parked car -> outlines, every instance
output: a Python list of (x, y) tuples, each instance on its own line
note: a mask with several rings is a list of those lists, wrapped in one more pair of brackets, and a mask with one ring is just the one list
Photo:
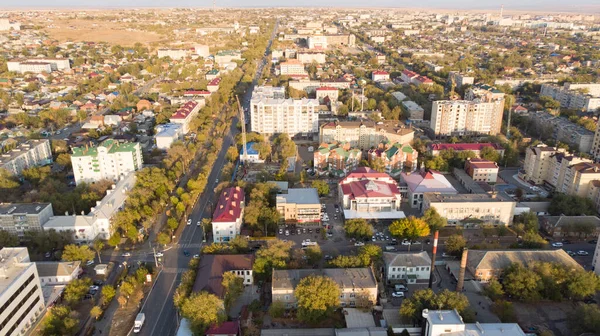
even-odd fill
[(195, 254), (193, 257), (194, 259), (198, 259), (200, 257), (199, 254)]
[(201, 221), (197, 221), (197, 226), (201, 226)]
[(585, 251), (581, 250), (577, 252), (577, 255), (581, 256), (585, 256), (589, 255), (589, 253)]
[(573, 243), (569, 240), (563, 240), (562, 243), (565, 244), (571, 244)]
[(587, 243), (593, 244), (597, 244), (598, 241), (595, 239), (593, 240), (591, 240)]
[(406, 240), (403, 240), (401, 244), (405, 246), (407, 246), (411, 245), (410, 241), (409, 241), (405, 239)]
[(392, 295), (393, 298), (404, 298), (404, 293), (402, 292), (393, 292)]
[(356, 246), (363, 246), (366, 245), (362, 242), (357, 242), (353, 245)]
[(51, 256), (51, 252), (46, 252), (44, 256), (46, 257), (44, 258), (50, 258)]
[(122, 257), (130, 257), (131, 255), (131, 253), (127, 252), (126, 252), (122, 254)]
[(192, 221), (193, 220), (189, 219), (187, 221), (187, 225), (191, 225)]
[(285, 230), (285, 235), (288, 236), (290, 235), (289, 230)]
[(567, 251), (565, 252), (571, 256), (575, 256), (577, 254), (575, 252), (571, 251)]
[(157, 257), (163, 257), (164, 254), (161, 252), (156, 252), (155, 255)]
[(563, 247), (563, 243), (559, 242), (555, 242), (551, 244), (553, 248), (554, 247)]
[(98, 291), (100, 287), (96, 285), (93, 285), (89, 287), (90, 291)]
[(398, 292), (404, 292), (408, 291), (408, 288), (405, 286), (401, 284), (396, 284), (394, 287), (395, 291)]
[(86, 263), (87, 266), (93, 265), (94, 264), (94, 260), (88, 260)]
[(283, 229), (279, 229), (279, 234), (282, 235), (283, 233)]
[(186, 250), (183, 251), (184, 256), (189, 257), (190, 255), (190, 253)]

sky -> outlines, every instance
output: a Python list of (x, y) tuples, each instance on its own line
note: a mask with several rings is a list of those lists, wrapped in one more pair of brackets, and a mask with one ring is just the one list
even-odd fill
[[(554, 10), (584, 12), (589, 12), (591, 8), (595, 9), (591, 12), (600, 13), (600, 2), (596, 0), (573, 0), (569, 1), (559, 0), (499, 0), (495, 1), (487, 0), (421, 0), (417, 1), (395, 0), (304, 0), (299, 2), (295, 1), (269, 0), (216, 0), (217, 7), (259, 7), (298, 6), (309, 7), (320, 6), (343, 7), (397, 7), (458, 9), (497, 9), (503, 3), (506, 10), (524, 10), (549, 11)], [(212, 0), (173, 0), (169, 1), (161, 0), (56, 0), (52, 1), (44, 0), (23, 0), (17, 1), (1, 0), (0, 8), (16, 7), (21, 8), (27, 7), (36, 8), (62, 7), (75, 8), (100, 8), (123, 7), (212, 7)]]

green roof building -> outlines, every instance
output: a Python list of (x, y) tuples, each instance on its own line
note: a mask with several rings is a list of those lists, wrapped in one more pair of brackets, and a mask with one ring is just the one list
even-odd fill
[(142, 155), (140, 143), (120, 143), (116, 140), (108, 139), (97, 146), (89, 145), (73, 148), (71, 158), (75, 178), (77, 185), (82, 182), (91, 183), (106, 179), (116, 182), (132, 171), (136, 171), (142, 168)]

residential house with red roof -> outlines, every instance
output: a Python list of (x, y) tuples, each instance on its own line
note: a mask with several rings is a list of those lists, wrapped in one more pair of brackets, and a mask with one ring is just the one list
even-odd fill
[(401, 193), (397, 182), (386, 173), (381, 173), (366, 167), (361, 167), (353, 171), (340, 182), (338, 188), (338, 193), (346, 219), (354, 218), (375, 219), (388, 219), (405, 218), (404, 212), (400, 211), (401, 201)]
[(410, 144), (392, 143), (394, 144), (386, 143), (382, 143), (377, 147), (368, 151), (368, 160), (370, 164), (380, 160), (382, 165), (385, 167), (385, 172), (395, 177), (399, 176), (404, 170), (414, 172), (417, 168), (418, 152), (411, 147)]
[(403, 70), (400, 77), (402, 81), (408, 84), (414, 84), (418, 86), (421, 85), (432, 85), (433, 81), (427, 77), (426, 76), (422, 76), (419, 74), (415, 72), (408, 70)]
[(222, 78), (218, 77), (210, 81), (207, 85), (207, 90), (212, 93), (217, 91), (219, 88), (220, 83)]
[(459, 193), (457, 191), (442, 173), (432, 170), (424, 170), (417, 173), (401, 173), (400, 178), (401, 183), (403, 186), (403, 191), (406, 190), (406, 196), (412, 208), (419, 208), (422, 206), (424, 194), (428, 193), (451, 194), (454, 195)]
[(196, 293), (203, 291), (213, 294), (223, 299), (225, 294), (225, 289), (222, 284), (223, 276), (226, 272), (230, 272), (243, 279), (243, 285), (253, 285), (253, 268), (254, 255), (250, 254), (242, 255), (237, 255), (205, 255), (201, 258), (196, 277), (192, 290)]
[(389, 81), (390, 79), (390, 74), (386, 71), (376, 70), (371, 73), (372, 81), (378, 82), (376, 81)]
[(240, 234), (245, 204), (245, 195), (243, 189), (239, 187), (234, 187), (230, 188), (227, 188), (222, 192), (214, 211), (212, 220), (213, 240), (215, 242), (227, 242), (233, 239)]
[(496, 183), (498, 175), (499, 170), (499, 166), (496, 162), (477, 158), (467, 159), (465, 166), (465, 170), (470, 177), (476, 182)]
[(191, 121), (198, 113), (202, 106), (199, 102), (193, 101), (189, 101), (184, 104), (175, 112), (171, 115), (170, 120), (171, 123), (177, 123), (183, 125), (183, 133), (185, 134), (189, 132), (189, 126)]

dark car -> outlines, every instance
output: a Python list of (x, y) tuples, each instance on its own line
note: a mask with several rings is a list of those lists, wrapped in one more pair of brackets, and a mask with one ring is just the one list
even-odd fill
[(189, 257), (190, 255), (190, 253), (186, 250), (183, 251), (184, 256)]
[(591, 240), (587, 243), (593, 244), (597, 244), (597, 240), (595, 239), (593, 240)]
[(563, 240), (563, 242), (561, 243), (566, 244), (571, 244), (573, 243), (569, 240)]
[(316, 231), (316, 233), (320, 233), (320, 228), (317, 228)]
[(101, 280), (97, 280), (92, 283), (96, 286), (102, 286), (104, 283), (105, 282)]

